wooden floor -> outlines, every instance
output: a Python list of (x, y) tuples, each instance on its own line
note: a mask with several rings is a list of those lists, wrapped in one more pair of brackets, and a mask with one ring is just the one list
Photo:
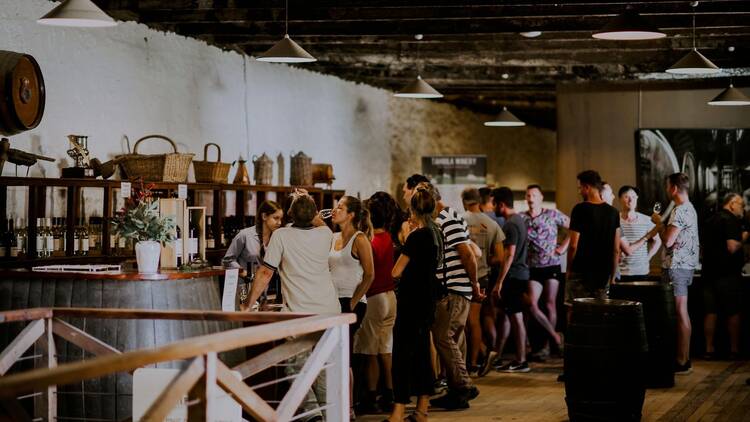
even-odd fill
[[(670, 389), (648, 389), (643, 410), (643, 421), (750, 421), (750, 386), (745, 385), (745, 380), (750, 377), (750, 361), (731, 362), (725, 361), (695, 361), (693, 374), (676, 377), (676, 386)], [(430, 410), (430, 420), (455, 422), (459, 418), (461, 422), (496, 421), (548, 421), (559, 422), (568, 420), (564, 396), (564, 385), (555, 381), (562, 368), (562, 362), (558, 360), (543, 364), (532, 364), (532, 372), (525, 374), (501, 374), (493, 371), (485, 377), (475, 380), (481, 395), (471, 402), (471, 409), (452, 412), (436, 410)], [(382, 421), (385, 415), (360, 416), (357, 421), (367, 422)]]

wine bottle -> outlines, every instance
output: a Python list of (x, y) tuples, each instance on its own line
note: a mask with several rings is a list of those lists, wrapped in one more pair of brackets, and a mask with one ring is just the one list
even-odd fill
[(74, 255), (78, 256), (81, 255), (81, 238), (80, 240), (81, 234), (80, 229), (78, 225), (75, 225), (73, 232), (74, 240)]
[(14, 229), (14, 224), (15, 222), (13, 218), (10, 218), (8, 224), (9, 224), (8, 229), (7, 235), (8, 249), (8, 256), (13, 257), (17, 257), (18, 255), (19, 249), (15, 230)]
[(212, 216), (207, 216), (206, 229), (206, 248), (210, 249), (214, 249), (216, 247), (215, 243), (214, 232), (213, 234)]
[(199, 241), (199, 234), (200, 230), (197, 221), (194, 220), (189, 222), (189, 230), (188, 247), (189, 251), (188, 262), (193, 262), (197, 257), (199, 253), (200, 248)]
[(183, 242), (181, 230), (179, 226), (176, 226), (176, 234), (175, 238), (173, 242), (173, 246), (175, 250), (176, 259), (178, 267), (182, 266), (183, 254), (183, 247), (182, 249)]
[(27, 227), (24, 223), (24, 219), (22, 217), (19, 222), (16, 236), (19, 250), (19, 254), (27, 255), (28, 249), (28, 243), (27, 234), (28, 232)]
[(7, 241), (8, 220), (3, 219), (1, 227), (2, 227), (2, 231), (0, 234), (0, 258), (3, 258), (7, 256), (9, 252), (9, 245)]
[(63, 238), (64, 230), (64, 226), (63, 219), (57, 217), (53, 219), (53, 250), (56, 252), (64, 252), (65, 248)]
[(83, 257), (89, 254), (90, 244), (90, 240), (89, 229), (86, 223), (85, 218), (81, 218), (79, 228), (80, 232), (79, 236), (80, 244), (80, 252)]
[(45, 257), (45, 245), (44, 228), (43, 224), (44, 218), (36, 218), (36, 253), (37, 257), (41, 258)]
[(54, 236), (52, 226), (52, 218), (45, 218), (45, 233), (44, 231), (46, 256), (52, 256), (55, 250), (54, 245)]

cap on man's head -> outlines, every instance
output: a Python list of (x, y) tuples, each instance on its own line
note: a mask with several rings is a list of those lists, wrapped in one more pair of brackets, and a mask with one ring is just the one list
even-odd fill
[(467, 188), (462, 191), (461, 196), (462, 200), (465, 205), (472, 205), (481, 203), (481, 197), (478, 189), (474, 188)]

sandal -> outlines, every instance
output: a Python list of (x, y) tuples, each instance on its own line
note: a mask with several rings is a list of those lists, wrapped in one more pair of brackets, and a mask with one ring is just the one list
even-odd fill
[(407, 416), (404, 420), (404, 421), (413, 422), (420, 422), (420, 419), (418, 419), (418, 415), (425, 419), (426, 420), (428, 416), (428, 414), (415, 410), (415, 411)]

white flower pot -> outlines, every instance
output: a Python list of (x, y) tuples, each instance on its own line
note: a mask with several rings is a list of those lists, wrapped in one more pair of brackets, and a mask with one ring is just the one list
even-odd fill
[(155, 241), (138, 241), (135, 246), (137, 265), (139, 273), (150, 274), (158, 273), (160, 258), (161, 246), (159, 242)]

